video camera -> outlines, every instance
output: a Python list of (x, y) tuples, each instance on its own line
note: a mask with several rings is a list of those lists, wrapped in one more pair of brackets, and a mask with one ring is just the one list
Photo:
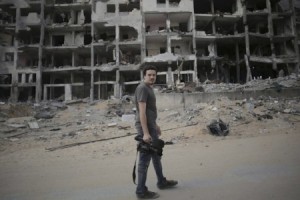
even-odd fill
[(139, 151), (145, 153), (155, 153), (160, 156), (162, 156), (163, 148), (165, 144), (165, 142), (163, 140), (159, 139), (155, 139), (149, 143), (144, 142), (143, 137), (139, 135), (135, 137), (135, 140), (139, 142), (137, 149)]

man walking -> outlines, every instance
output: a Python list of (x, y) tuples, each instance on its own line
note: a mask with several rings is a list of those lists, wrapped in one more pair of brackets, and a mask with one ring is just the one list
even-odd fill
[[(161, 134), (160, 127), (156, 123), (157, 116), (156, 99), (153, 89), (153, 86), (156, 80), (157, 70), (155, 66), (146, 66), (143, 70), (144, 81), (140, 83), (136, 89), (135, 94), (135, 99), (137, 111), (136, 114), (136, 124), (135, 124), (138, 134), (142, 139), (146, 143), (150, 143), (155, 140), (158, 139)], [(138, 181), (136, 190), (136, 194), (139, 199), (154, 199), (160, 197), (157, 193), (149, 191), (146, 185), (147, 173), (149, 164), (152, 158), (153, 165), (157, 176), (157, 187), (160, 189), (166, 189), (175, 186), (179, 182), (172, 180), (168, 180), (164, 177), (162, 167), (161, 160), (161, 156), (155, 153), (145, 152), (140, 152), (139, 156), (138, 173)]]

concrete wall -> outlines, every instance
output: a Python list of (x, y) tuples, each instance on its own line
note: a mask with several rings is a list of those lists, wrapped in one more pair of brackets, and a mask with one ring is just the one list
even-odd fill
[(162, 109), (169, 108), (167, 109), (182, 107), (187, 107), (194, 104), (204, 102), (208, 102), (214, 100), (218, 98), (227, 97), (232, 100), (238, 100), (249, 99), (250, 97), (257, 98), (261, 96), (276, 98), (285, 98), (300, 97), (300, 89), (288, 88), (289, 89), (284, 89), (279, 92), (278, 93), (275, 89), (271, 89), (256, 91), (231, 92), (226, 92), (204, 93), (160, 93), (156, 92), (156, 97), (157, 105), (158, 109)]
[(160, 48), (165, 48), (167, 51), (167, 43), (165, 40), (165, 43), (157, 42), (150, 42), (147, 44), (148, 56), (152, 56), (160, 54)]
[[(107, 12), (107, 6), (106, 6), (107, 4), (103, 2), (99, 1), (97, 1), (95, 7), (96, 12), (93, 12), (92, 15), (92, 21), (103, 21), (105, 19), (105, 15)], [(110, 3), (110, 2), (111, 1), (107, 2)]]
[(83, 45), (84, 43), (84, 33), (79, 33), (75, 34), (75, 45)]
[(237, 0), (236, 3), (237, 8), (236, 6), (237, 9), (235, 13), (233, 13), (233, 15), (242, 16), (243, 14), (243, 9), (242, 5), (241, 0)]
[[(106, 2), (102, 2), (100, 1), (96, 2), (96, 12), (93, 12), (92, 17), (92, 21), (96, 22), (100, 22), (105, 21), (107, 27), (108, 26), (114, 26), (116, 25), (133, 27), (137, 32), (138, 36), (137, 40), (141, 41), (142, 39), (141, 29), (142, 25), (142, 20), (141, 11), (136, 9), (135, 9), (127, 14), (122, 13), (122, 14), (118, 13), (118, 5), (121, 4), (125, 4), (129, 2), (125, 0), (111, 0)], [(107, 4), (114, 4), (116, 9), (116, 13), (107, 13)]]
[[(12, 36), (7, 34), (3, 33), (0, 32), (0, 36), (2, 45), (5, 46), (11, 46), (12, 44)], [(0, 48), (2, 48), (1, 45)]]
[(6, 53), (8, 53), (13, 54), (14, 52), (14, 47), (0, 47), (0, 72), (3, 73), (9, 73), (13, 72), (12, 68), (14, 60), (13, 62), (13, 60), (9, 61), (6, 61)]
[(25, 23), (25, 25), (38, 25), (41, 21), (39, 16), (38, 13), (32, 12), (33, 13), (29, 13), (28, 16), (22, 16), (20, 21), (22, 22), (20, 23)]
[(91, 1), (89, 0), (77, 0), (74, 2), (81, 3), (89, 3)]
[(175, 54), (177, 54), (186, 55), (191, 54), (191, 45), (193, 45), (189, 43), (193, 41), (190, 41), (190, 42), (186, 40), (182, 40), (182, 38), (180, 37), (172, 37), (171, 40), (171, 47), (174, 47), (178, 46), (181, 48), (175, 48)]
[[(73, 40), (72, 33), (65, 33), (64, 45), (68, 46), (73, 45), (74, 45), (73, 42)], [(75, 40), (76, 42), (78, 41), (76, 40)]]
[(166, 0), (166, 4), (157, 4), (157, 0), (145, 0), (143, 1), (142, 2), (143, 12), (177, 12), (184, 11), (191, 12), (193, 9), (193, 0), (181, 0), (178, 6), (175, 6), (169, 5), (169, 0)]
[(165, 21), (162, 21), (158, 22), (154, 23), (156, 24), (151, 23), (153, 24), (147, 24), (147, 26), (150, 26), (149, 32), (155, 31), (159, 31), (159, 27), (164, 27), (166, 30), (167, 26), (166, 28), (166, 22)]

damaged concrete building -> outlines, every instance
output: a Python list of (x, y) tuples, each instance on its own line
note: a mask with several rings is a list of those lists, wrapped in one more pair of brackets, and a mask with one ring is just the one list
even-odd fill
[(92, 100), (96, 99), (119, 98), (125, 95), (132, 95), (137, 85), (143, 78), (141, 69), (144, 65), (152, 64), (158, 67), (157, 85), (168, 88), (174, 88), (177, 84), (182, 82), (197, 85), (207, 81), (230, 83), (244, 83), (254, 78), (274, 78), (294, 73), (298, 74), (299, 68), (299, 49), (300, 25), (299, 2), (294, 0), (187, 0), (28, 0), (0, 0), (0, 101), (36, 101), (56, 99), (69, 100), (88, 97)]

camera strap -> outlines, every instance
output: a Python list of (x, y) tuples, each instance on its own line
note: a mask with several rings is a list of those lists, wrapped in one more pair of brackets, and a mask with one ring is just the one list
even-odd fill
[[(153, 148), (151, 149), (150, 145), (145, 143), (139, 142), (137, 146), (136, 158), (135, 159), (132, 175), (133, 181), (134, 184), (137, 185), (135, 181), (136, 179), (136, 166), (138, 154), (140, 152), (150, 154), (156, 153), (157, 154), (160, 156), (162, 156), (162, 149), (161, 150), (159, 153), (155, 148), (153, 151)], [(164, 144), (164, 141), (161, 140), (163, 144), (161, 148), (162, 148), (163, 148)]]
[(138, 149), (137, 148), (136, 156), (135, 160), (132, 174), (133, 182), (136, 186), (137, 185), (135, 181), (136, 179), (136, 165), (138, 153)]
[(141, 151), (145, 153), (145, 152), (149, 153), (149, 150), (146, 150), (146, 151), (141, 148), (141, 143), (138, 143), (137, 147), (136, 156), (135, 160), (132, 174), (133, 182), (136, 186), (137, 185), (135, 181), (136, 179), (136, 165), (139, 151)]

